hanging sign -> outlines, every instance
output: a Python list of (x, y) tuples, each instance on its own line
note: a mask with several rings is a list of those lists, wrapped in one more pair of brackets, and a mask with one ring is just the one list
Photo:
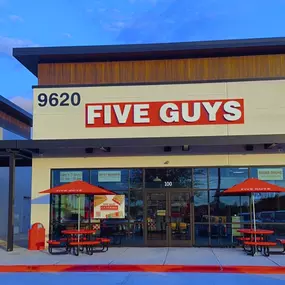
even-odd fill
[(97, 219), (124, 219), (125, 217), (125, 195), (95, 195), (94, 198), (94, 218)]
[(98, 171), (98, 182), (121, 182), (121, 171)]
[(281, 168), (262, 168), (257, 170), (258, 174), (258, 179), (263, 180), (268, 180), (266, 181), (275, 180), (283, 180), (283, 169)]
[(82, 171), (61, 171), (60, 174), (60, 183), (67, 183), (79, 180), (83, 181), (83, 175)]

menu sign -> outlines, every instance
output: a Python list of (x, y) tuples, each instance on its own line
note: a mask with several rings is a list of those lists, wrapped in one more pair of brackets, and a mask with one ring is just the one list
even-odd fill
[(82, 181), (83, 179), (83, 175), (82, 171), (63, 171), (61, 172), (60, 173), (60, 183), (67, 183), (80, 180)]
[(281, 168), (261, 168), (263, 169), (258, 169), (258, 179), (263, 180), (268, 180), (266, 181), (275, 180), (283, 180), (283, 169)]
[(98, 171), (98, 182), (121, 182), (121, 171)]
[(121, 219), (125, 218), (125, 195), (95, 195), (94, 198), (94, 218), (97, 219)]

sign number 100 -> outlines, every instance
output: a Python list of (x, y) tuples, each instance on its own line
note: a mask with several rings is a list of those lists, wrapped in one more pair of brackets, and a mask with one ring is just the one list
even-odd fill
[(64, 92), (60, 94), (54, 93), (50, 93), (52, 94), (48, 95), (44, 93), (40, 93), (38, 96), (38, 104), (40, 107), (44, 107), (48, 105), (52, 107), (61, 106), (77, 106), (80, 104), (81, 100), (80, 94), (76, 92), (75, 92), (70, 95), (69, 93), (65, 92)]

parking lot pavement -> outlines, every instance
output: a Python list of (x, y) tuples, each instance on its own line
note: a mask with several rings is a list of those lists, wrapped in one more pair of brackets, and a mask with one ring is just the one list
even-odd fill
[(52, 274), (44, 273), (22, 273), (0, 274), (1, 284), (12, 285), (28, 285), (36, 283), (41, 285), (60, 284), (76, 285), (81, 284), (93, 284), (116, 285), (114, 284), (123, 285), (134, 285), (157, 284), (157, 282), (161, 282), (165, 285), (179, 284), (180, 285), (189, 284), (196, 285), (241, 285), (239, 284), (249, 285), (256, 281), (260, 285), (272, 285), (274, 281), (274, 285), (285, 284), (285, 275), (263, 275), (235, 274), (226, 274), (222, 273), (212, 274), (190, 273), (130, 273), (126, 272), (127, 273), (56, 273)]

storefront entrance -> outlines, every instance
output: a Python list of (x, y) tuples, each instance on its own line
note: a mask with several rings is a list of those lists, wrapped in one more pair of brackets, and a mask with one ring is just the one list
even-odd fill
[(192, 246), (193, 242), (192, 238), (193, 236), (193, 208), (191, 204), (191, 192), (188, 190), (166, 189), (154, 189), (145, 191), (145, 200), (146, 205), (144, 214), (145, 218), (145, 244), (148, 246)]

